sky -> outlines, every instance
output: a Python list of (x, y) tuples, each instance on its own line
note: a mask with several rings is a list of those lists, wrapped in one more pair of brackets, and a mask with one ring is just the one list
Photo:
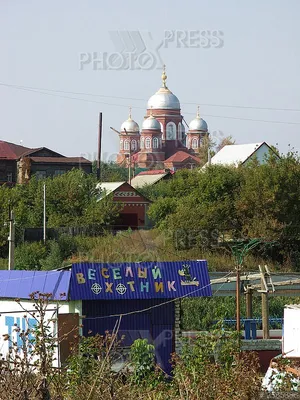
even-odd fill
[(102, 160), (113, 160), (118, 150), (118, 136), (110, 127), (119, 130), (122, 122), (128, 118), (129, 107), (132, 106), (132, 117), (141, 125), (146, 112), (147, 101), (161, 86), (162, 65), (166, 63), (167, 85), (180, 100), (182, 113), (188, 124), (195, 116), (199, 104), (201, 117), (207, 121), (211, 135), (217, 141), (230, 135), (239, 143), (265, 142), (277, 146), (285, 154), (289, 149), (300, 150), (300, 29), (299, 24), (300, 0), (219, 0), (157, 1), (145, 2), (134, 0), (121, 1), (73, 0), (0, 0), (0, 45), (1, 51), (0, 74), (0, 139), (31, 147), (48, 147), (67, 156), (81, 156), (96, 159), (99, 111), (103, 113), (103, 131)]

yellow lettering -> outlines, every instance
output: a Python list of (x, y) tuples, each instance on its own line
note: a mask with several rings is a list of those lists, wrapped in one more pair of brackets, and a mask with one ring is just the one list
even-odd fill
[(107, 293), (110, 292), (108, 293), (113, 293), (112, 288), (113, 283), (111, 283), (105, 282), (106, 288), (105, 292)]
[(164, 291), (164, 289), (163, 282), (154, 282), (155, 288), (155, 292), (158, 293), (159, 291), (163, 293)]
[(127, 282), (128, 286), (129, 285), (131, 292), (134, 292), (135, 291), (134, 284), (136, 282), (132, 281)]
[(107, 275), (108, 269), (103, 267), (101, 270), (101, 273), (104, 278), (108, 279), (110, 277), (108, 273)]
[(147, 269), (145, 268), (143, 269), (139, 267), (138, 270), (138, 277), (141, 278), (147, 278)]
[(77, 280), (78, 284), (84, 284), (86, 281), (82, 273), (76, 273)]

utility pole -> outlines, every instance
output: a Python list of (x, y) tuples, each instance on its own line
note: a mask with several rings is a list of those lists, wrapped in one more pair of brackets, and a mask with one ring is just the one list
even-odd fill
[(46, 185), (44, 182), (43, 191), (43, 239), (45, 245), (46, 243)]
[(102, 138), (102, 112), (100, 112), (99, 115), (98, 135), (98, 146), (97, 165), (97, 179), (100, 180), (101, 178), (101, 156)]
[(13, 270), (14, 268), (14, 262), (15, 242), (15, 223), (14, 212), (12, 209), (11, 211), (9, 206), (9, 234), (8, 240), (9, 244), (9, 257), (8, 268), (9, 270)]

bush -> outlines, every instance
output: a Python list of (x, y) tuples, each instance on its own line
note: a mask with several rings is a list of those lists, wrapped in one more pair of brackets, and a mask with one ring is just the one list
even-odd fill
[(155, 352), (154, 354), (155, 349), (153, 345), (148, 343), (148, 339), (138, 339), (133, 342), (130, 351), (130, 356), (131, 366), (133, 367), (132, 380), (135, 384), (140, 384), (144, 382), (149, 379), (154, 370), (155, 362)]
[(54, 241), (52, 241), (48, 243), (49, 249), (48, 255), (41, 261), (41, 265), (42, 269), (47, 270), (51, 270), (56, 269), (61, 267), (63, 262), (63, 258), (62, 253), (60, 247), (58, 243)]
[(36, 270), (40, 270), (42, 266), (42, 261), (46, 258), (47, 254), (47, 249), (45, 245), (41, 242), (34, 242), (30, 243), (26, 242), (16, 247), (15, 252), (15, 269)]

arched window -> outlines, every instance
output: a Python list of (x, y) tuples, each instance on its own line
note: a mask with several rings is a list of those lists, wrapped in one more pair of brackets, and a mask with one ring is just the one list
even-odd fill
[(145, 141), (144, 137), (141, 137), (140, 146), (141, 144), (141, 149), (145, 148), (144, 147), (144, 143)]
[(204, 138), (203, 135), (200, 139), (200, 146), (204, 145)]
[(159, 148), (159, 139), (156, 137), (154, 137), (153, 140), (153, 149), (155, 149)]
[(124, 150), (128, 150), (129, 152), (130, 148), (130, 144), (129, 140), (125, 140), (124, 143)]
[(131, 142), (131, 150), (136, 151), (137, 149), (137, 142), (134, 138)]
[(151, 147), (151, 138), (149, 137), (148, 136), (145, 140), (145, 147), (146, 149), (150, 149)]
[(198, 139), (194, 138), (192, 140), (192, 147), (193, 149), (197, 149), (198, 147)]
[(120, 150), (123, 150), (123, 140), (120, 140)]
[(182, 140), (182, 124), (183, 123), (179, 122), (178, 127), (178, 139), (181, 140)]
[(167, 124), (166, 131), (166, 139), (169, 140), (176, 140), (176, 126), (174, 122), (170, 122)]
[(162, 123), (160, 121), (161, 130), (162, 134), (162, 138), (164, 138), (164, 128)]

